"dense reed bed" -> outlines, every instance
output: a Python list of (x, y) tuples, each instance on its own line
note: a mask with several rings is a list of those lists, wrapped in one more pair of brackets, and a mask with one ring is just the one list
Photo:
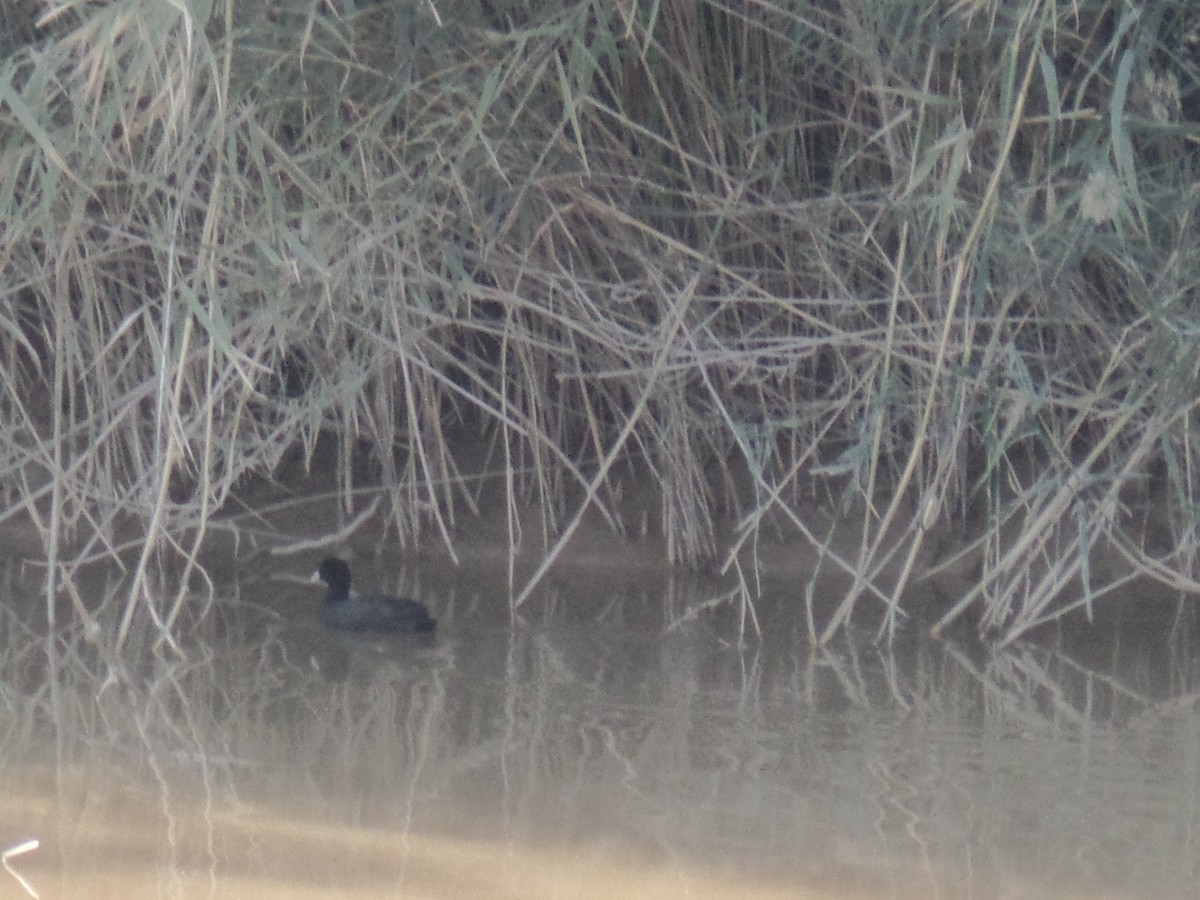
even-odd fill
[[(338, 484), (352, 507), (354, 441), (375, 447), (389, 526), (398, 540), (453, 542), (452, 523), (474, 503), (459, 457), (462, 434), (482, 436), (510, 509), (539, 508), (542, 535), (509, 533), (512, 553), (535, 543), (551, 562), (588, 507), (622, 529), (619, 475), (650, 472), (669, 556), (680, 565), (711, 562), (739, 573), (744, 599), (754, 598), (752, 549), (759, 536), (824, 549), (820, 569), (848, 572), (852, 585), (833, 614), (813, 617), (813, 637), (827, 640), (856, 610), (888, 625), (931, 562), (969, 559), (972, 588), (948, 608), (942, 624), (971, 611), (981, 629), (1006, 642), (1140, 574), (1186, 589), (1195, 587), (1197, 468), (1193, 424), (1200, 342), (1196, 306), (1197, 15), (1187, 0), (1134, 9), (1121, 2), (655, 2), (642, 4), (113, 0), (84, 4), (53, 1), (4, 6), (0, 87), (0, 368), (0, 478), (10, 498), (0, 520), (32, 522), (48, 561), (47, 592), (71, 596), (74, 574), (84, 562), (133, 550), (136, 566), (117, 642), (143, 613), (169, 632), (180, 602), (144, 602), (152, 562), (195, 559), (215, 518), (249, 475), (270, 475), (290, 446), (312, 450), (320, 433), (341, 435)], [(846, 553), (804, 514), (819, 497), (857, 537)], [(1122, 566), (1095, 568), (1098, 549)]]

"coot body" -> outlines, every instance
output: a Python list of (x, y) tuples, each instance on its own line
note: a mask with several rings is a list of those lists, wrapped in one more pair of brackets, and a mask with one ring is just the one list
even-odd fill
[(349, 631), (401, 633), (407, 634), (426, 633), (433, 630), (436, 623), (425, 606), (415, 600), (384, 595), (351, 595), (351, 574), (348, 564), (343, 560), (331, 557), (322, 561), (315, 576), (328, 585), (327, 593), (318, 610), (318, 618), (327, 627)]

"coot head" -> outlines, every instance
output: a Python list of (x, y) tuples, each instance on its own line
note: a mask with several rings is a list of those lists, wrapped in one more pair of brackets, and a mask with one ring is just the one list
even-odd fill
[(321, 562), (314, 577), (328, 585), (327, 601), (332, 597), (335, 602), (349, 598), (352, 581), (349, 565), (342, 559), (334, 557), (328, 557)]

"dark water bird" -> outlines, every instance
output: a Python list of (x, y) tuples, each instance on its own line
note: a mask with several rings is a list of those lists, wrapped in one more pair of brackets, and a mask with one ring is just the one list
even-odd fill
[(385, 632), (405, 634), (426, 633), (432, 631), (436, 624), (423, 604), (411, 599), (375, 594), (351, 595), (351, 575), (349, 565), (339, 558), (331, 557), (322, 561), (314, 577), (324, 582), (328, 587), (326, 595), (318, 610), (318, 618), (327, 627), (343, 630), (366, 632)]

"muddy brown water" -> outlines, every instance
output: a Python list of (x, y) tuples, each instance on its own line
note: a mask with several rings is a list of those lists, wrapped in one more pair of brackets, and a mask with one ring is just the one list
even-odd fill
[(18, 877), (42, 897), (768, 898), (882, 898), (1193, 897), (1200, 882), (1200, 720), (1195, 702), (1200, 683), (1186, 637), (1040, 642), (1000, 653), (925, 638), (920, 627), (905, 627), (892, 643), (876, 644), (873, 629), (851, 630), (825, 649), (810, 646), (798, 589), (774, 584), (756, 607), (765, 633), (738, 641), (737, 614), (711, 606), (711, 586), (613, 571), (561, 576), (511, 616), (502, 572), (437, 570), (413, 563), (387, 572), (360, 565), (359, 583), (419, 591), (441, 621), (435, 640), (366, 639), (330, 634), (315, 625), (316, 592), (275, 572), (231, 572), (220, 603), (181, 631), (183, 654), (152, 651), (152, 635), (136, 635), (122, 661), (109, 659), (81, 634), (38, 637), (36, 590), (10, 577), (0, 609), (0, 850), (37, 839), (39, 848), (8, 859), (0, 875), (0, 897), (28, 896)]

